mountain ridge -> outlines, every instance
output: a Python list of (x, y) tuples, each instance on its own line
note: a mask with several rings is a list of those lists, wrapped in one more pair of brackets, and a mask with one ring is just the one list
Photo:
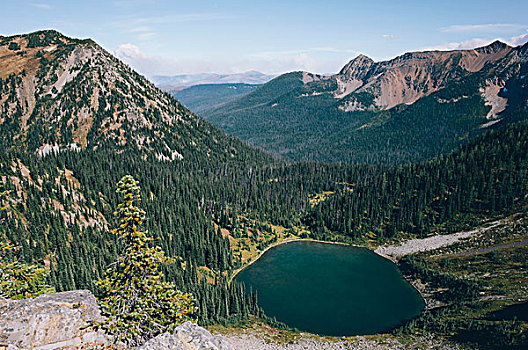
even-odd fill
[[(513, 48), (501, 42), (495, 42), (487, 46), (471, 50), (409, 52), (387, 61), (375, 62), (362, 54), (351, 60), (335, 75), (321, 77), (315, 81), (303, 81), (302, 76), (312, 74), (306, 72), (288, 73), (278, 77), (250, 93), (215, 109), (202, 111), (201, 115), (228, 132), (264, 149), (292, 160), (314, 160), (334, 162), (356, 162), (395, 163), (425, 159), (451, 150), (467, 138), (479, 134), (481, 129), (508, 123), (507, 115), (516, 114), (517, 108), (526, 108), (526, 80), (521, 79), (528, 69), (527, 64), (526, 45)], [(386, 147), (372, 146), (372, 141), (378, 142), (385, 138)], [(403, 137), (417, 137), (417, 142), (413, 145)], [(296, 73), (294, 85), (287, 78)], [(437, 139), (423, 136), (438, 133)], [(401, 126), (407, 124), (410, 130), (402, 130)], [(450, 116), (443, 116), (449, 110)]]
[[(192, 113), (167, 93), (162, 92), (145, 78), (120, 61), (89, 38), (82, 40), (69, 38), (56, 31), (39, 31), (28, 34), (3, 37), (0, 42), (0, 112), (2, 116), (0, 127), (7, 147), (44, 154), (51, 150), (96, 148), (111, 144), (119, 153), (128, 143), (143, 151), (146, 156), (152, 156), (159, 160), (174, 161), (183, 158), (185, 154), (197, 152), (236, 159), (237, 153), (258, 152), (250, 149), (243, 143), (225, 134)], [(203, 135), (212, 135), (206, 139)]]
[[(387, 61), (375, 62), (366, 56), (360, 55), (351, 61), (335, 76), (338, 86), (335, 96), (337, 98), (343, 98), (355, 92), (366, 92), (375, 95), (374, 106), (379, 109), (390, 109), (401, 103), (411, 104), (425, 95), (440, 90), (450, 79), (459, 79), (461, 74), (456, 71), (457, 66), (469, 72), (478, 72), (488, 63), (496, 62), (511, 51), (511, 47), (499, 41), (496, 41), (487, 46), (471, 50), (429, 51), (409, 52)], [(413, 83), (405, 86), (403, 82)], [(439, 71), (435, 71), (437, 67), (441, 67)], [(352, 111), (343, 106), (346, 111)]]
[(198, 114), (200, 114), (205, 110), (216, 108), (222, 105), (248, 93), (259, 87), (260, 85), (238, 83), (228, 84), (202, 84), (180, 89), (168, 90), (169, 93), (188, 108)]

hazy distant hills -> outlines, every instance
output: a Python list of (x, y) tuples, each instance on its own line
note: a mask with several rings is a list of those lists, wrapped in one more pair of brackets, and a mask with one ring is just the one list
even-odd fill
[(239, 97), (246, 95), (260, 86), (261, 85), (241, 84), (201, 84), (182, 89), (170, 90), (168, 92), (189, 109), (198, 114), (208, 110), (212, 110)]
[(274, 78), (274, 75), (269, 75), (255, 71), (248, 71), (248, 72), (232, 74), (224, 74), (208, 73), (183, 75), (165, 76), (160, 75), (154, 76), (151, 79), (156, 85), (165, 90), (176, 90), (197, 85), (208, 84), (262, 84), (267, 82)]
[(297, 72), (281, 75), (248, 94), (214, 109), (199, 109), (202, 116), (230, 133), (274, 153), (292, 160), (309, 160), (337, 162), (399, 163), (423, 159), (448, 151), (485, 130), (528, 117), (526, 110), (528, 94), (527, 45), (514, 48), (497, 41), (487, 46), (471, 50), (415, 52), (405, 54), (388, 61), (376, 62), (365, 56), (361, 55), (352, 60), (337, 74), (330, 76), (320, 76), (304, 72)]
[[(187, 107), (196, 113), (206, 115), (214, 113), (223, 105), (247, 94), (261, 86), (262, 85), (236, 84), (207, 84), (203, 85), (198, 85), (180, 90), (169, 90), (170, 93)], [(280, 75), (280, 79), (275, 79), (260, 89), (258, 94), (252, 94), (247, 97), (247, 103), (257, 106), (279, 96), (285, 92), (300, 86), (308, 82), (321, 79), (321, 76), (308, 73), (304, 73), (300, 79), (297, 78), (297, 72)]]

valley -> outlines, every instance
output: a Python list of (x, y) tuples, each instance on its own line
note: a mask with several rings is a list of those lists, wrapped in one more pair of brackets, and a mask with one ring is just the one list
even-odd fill
[[(73, 39), (55, 31), (43, 31), (0, 38), (0, 181), (7, 191), (2, 201), (0, 241), (17, 244), (16, 258), (45, 270), (47, 283), (59, 292), (86, 289), (101, 297), (96, 283), (119, 255), (124, 244), (110, 231), (118, 225), (114, 214), (120, 201), (115, 185), (129, 173), (140, 183), (141, 207), (147, 214), (143, 227), (171, 261), (160, 270), (163, 278), (194, 297), (197, 309), (193, 316), (199, 324), (243, 344), (263, 345), (269, 340), (323, 347), (383, 346), (401, 348), (446, 346), (519, 349), (526, 344), (528, 322), (502, 315), (499, 310), (528, 300), (526, 285), (526, 207), (528, 200), (528, 107), (526, 103), (526, 45), (513, 48), (498, 42), (473, 51), (431, 55), (444, 70), (434, 76), (426, 54), (407, 54), (389, 62), (376, 63), (360, 55), (335, 76), (323, 76), (299, 71), (282, 75), (260, 86), (239, 86), (243, 92), (233, 94), (229, 86), (199, 86), (187, 95), (218, 128), (128, 67), (90, 39)], [(362, 337), (328, 338), (296, 331), (267, 314), (259, 302), (259, 293), (236, 280), (245, 272), (258, 266), (260, 258), (289, 245), (310, 243), (282, 243), (295, 240), (310, 240), (339, 243), (331, 248), (354, 249), (341, 244), (367, 247), (396, 261), (401, 272), (424, 296), (427, 307), (375, 332), (389, 333)], [(391, 74), (415, 67), (417, 59), (427, 65), (413, 78), (426, 76), (420, 86), (407, 86), (404, 100), (390, 98), (376, 89), (392, 91)], [(262, 137), (279, 146), (277, 151), (255, 141)], [(365, 110), (345, 111), (340, 103), (350, 106), (365, 106)], [(214, 91), (220, 93), (200, 102), (199, 94)], [(225, 125), (254, 127), (234, 132)], [(310, 118), (304, 126), (298, 123), (307, 110)], [(482, 85), (500, 78), (501, 84)], [(382, 299), (391, 302), (391, 290)], [(219, 115), (229, 110), (227, 120)]]
[(179, 90), (168, 90), (168, 92), (192, 111), (200, 115), (209, 110), (213, 110), (224, 104), (232, 101), (251, 92), (261, 85), (242, 84), (202, 84), (193, 86)]

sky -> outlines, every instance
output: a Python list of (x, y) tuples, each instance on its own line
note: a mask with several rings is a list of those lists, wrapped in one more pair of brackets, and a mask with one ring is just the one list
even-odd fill
[(165, 1), (161, 0), (84, 0), (0, 0), (0, 9), (3, 14), (0, 23), (0, 35), (14, 35), (45, 29), (55, 29), (70, 37), (90, 38), (146, 76), (206, 73), (236, 73), (254, 70), (269, 74), (278, 74), (290, 71), (302, 70), (323, 74), (335, 73), (350, 60), (361, 53), (377, 61), (386, 60), (409, 51), (436, 49), (440, 50), (473, 48), (486, 45), (497, 38), (515, 47), (528, 41), (528, 0), (475, 1), (455, 0), (432, 1), (344, 0), (220, 0)]

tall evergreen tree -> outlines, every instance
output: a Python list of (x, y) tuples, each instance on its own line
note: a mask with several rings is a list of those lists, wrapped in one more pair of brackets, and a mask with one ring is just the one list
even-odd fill
[(146, 213), (137, 206), (141, 202), (140, 193), (140, 188), (132, 176), (128, 175), (122, 178), (118, 185), (117, 192), (123, 195), (124, 199), (114, 214), (120, 218), (119, 225), (111, 231), (121, 239), (123, 252), (105, 273), (104, 279), (97, 281), (97, 285), (102, 289), (101, 307), (107, 319), (95, 326), (103, 329), (109, 334), (113, 335), (115, 343), (123, 343), (129, 346), (139, 346), (149, 339), (164, 332), (173, 330), (177, 325), (189, 319), (196, 310), (192, 296), (177, 290), (174, 283), (163, 281), (163, 275), (159, 266), (173, 261), (166, 257), (160, 247), (151, 245), (152, 239), (141, 228)]

